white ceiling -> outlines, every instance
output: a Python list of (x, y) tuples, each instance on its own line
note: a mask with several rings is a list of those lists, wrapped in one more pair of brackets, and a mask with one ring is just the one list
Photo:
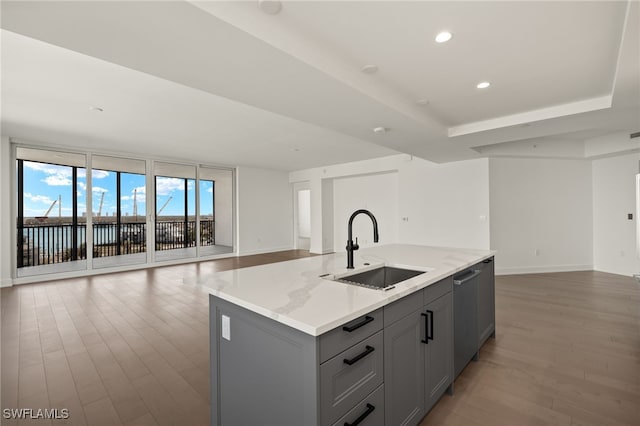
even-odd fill
[[(12, 2), (2, 1), (2, 121), (4, 135), (71, 146), (100, 147), (138, 153), (153, 152), (160, 156), (292, 170), (383, 156), (401, 151), (439, 162), (498, 155), (541, 156), (528, 148), (545, 147), (544, 156), (578, 158), (640, 148), (620, 142), (625, 134), (640, 130), (640, 14), (637, 2), (400, 2), (396, 1), (316, 2), (284, 2), (280, 15), (262, 14), (255, 1), (247, 2)], [(442, 28), (454, 32), (453, 40), (437, 45), (432, 39)], [(379, 72), (370, 76), (359, 71), (364, 64), (377, 64)], [(478, 90), (474, 85), (483, 80), (492, 81), (490, 89)], [(88, 112), (89, 104), (104, 107), (104, 113)], [(375, 135), (371, 129), (382, 125), (391, 131)], [(426, 107), (414, 102), (422, 97), (430, 101)], [(607, 150), (607, 134), (616, 140)]]

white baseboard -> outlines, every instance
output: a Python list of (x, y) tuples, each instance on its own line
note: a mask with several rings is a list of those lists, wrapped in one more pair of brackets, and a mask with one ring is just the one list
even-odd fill
[(0, 279), (0, 288), (9, 287), (11, 287), (13, 284), (13, 280), (10, 278), (6, 278), (4, 279)]
[(291, 244), (291, 246), (287, 246), (272, 248), (261, 249), (257, 250), (241, 251), (239, 252), (238, 256), (242, 256), (253, 255), (270, 253), (277, 252), (292, 250), (294, 250), (294, 248)]
[(545, 266), (514, 267), (496, 267), (495, 272), (496, 275), (514, 275), (525, 274), (544, 273), (561, 272), (584, 271), (593, 270), (593, 265), (549, 265)]

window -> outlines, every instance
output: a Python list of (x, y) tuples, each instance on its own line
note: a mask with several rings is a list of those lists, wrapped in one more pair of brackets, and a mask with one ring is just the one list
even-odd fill
[(199, 196), (200, 202), (199, 206), (200, 232), (200, 255), (213, 255), (233, 252), (233, 171), (226, 169), (200, 167), (198, 173), (200, 179)]
[(17, 260), (18, 276), (75, 270), (86, 268), (86, 263), (82, 262), (86, 257), (86, 204), (85, 200), (86, 178), (85, 159), (84, 155), (18, 148), (16, 165), (17, 169)]
[[(141, 263), (146, 261), (146, 209), (145, 161), (98, 156), (93, 156), (92, 161), (92, 206), (93, 250), (94, 266), (99, 267), (120, 264)], [(118, 259), (103, 259), (119, 255)]]
[[(94, 154), (89, 157), (89, 169), (85, 154), (50, 151), (16, 146), (17, 213), (16, 222), (16, 261), (18, 277), (40, 274), (81, 270), (230, 253), (234, 252), (234, 173), (232, 169), (215, 168), (122, 158)], [(147, 202), (154, 204), (146, 209)]]
[[(196, 192), (195, 167), (164, 163), (155, 163), (155, 241), (156, 259), (162, 260), (170, 258), (195, 256), (196, 238)], [(169, 253), (157, 253), (165, 251)]]

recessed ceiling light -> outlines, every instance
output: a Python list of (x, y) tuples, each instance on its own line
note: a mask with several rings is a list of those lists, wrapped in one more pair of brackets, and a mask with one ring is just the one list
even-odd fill
[(436, 35), (435, 40), (437, 43), (444, 43), (452, 39), (453, 35), (453, 34), (447, 31), (443, 31), (439, 33)]
[(390, 129), (383, 127), (376, 127), (372, 130), (376, 133), (385, 133)]
[(282, 4), (280, 1), (268, 0), (258, 0), (258, 4), (260, 8), (263, 12), (271, 15), (275, 15), (279, 13), (282, 9)]
[(103, 108), (95, 106), (90, 106), (89, 109), (90, 111), (103, 112), (104, 110)]
[(476, 87), (480, 89), (484, 89), (489, 87), (492, 84), (489, 82), (485, 82), (478, 83)]
[(373, 74), (377, 72), (378, 70), (378, 66), (373, 64), (370, 64), (363, 66), (361, 69), (362, 72), (366, 74)]
[(423, 98), (416, 100), (416, 102), (418, 105), (425, 106), (429, 104), (429, 100), (424, 98)]

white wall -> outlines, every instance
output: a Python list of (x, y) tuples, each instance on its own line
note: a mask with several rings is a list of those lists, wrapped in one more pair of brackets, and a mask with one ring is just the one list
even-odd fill
[(513, 159), (491, 159), (489, 165), (490, 176), (491, 248), (499, 251), (496, 257), (496, 273), (521, 273), (591, 269), (593, 262), (592, 202), (591, 181), (591, 162), (585, 160)]
[(238, 222), (238, 253), (242, 255), (292, 249), (293, 245), (293, 212), (292, 189), (289, 183), (287, 172), (253, 168), (239, 167), (237, 172)]
[[(593, 173), (593, 247), (594, 269), (601, 271), (627, 275), (640, 272), (640, 262), (636, 254), (636, 225), (637, 219), (635, 209), (636, 197), (635, 176), (638, 172), (640, 158), (640, 154), (636, 153), (623, 156), (594, 160), (592, 164)], [(634, 220), (628, 220), (627, 215), (633, 213)]]
[[(359, 209), (367, 209), (375, 216), (378, 223), (380, 240), (380, 244), (398, 243), (398, 171), (364, 176), (337, 178), (333, 180), (333, 194), (334, 198), (333, 209), (334, 251), (338, 252), (345, 251), (348, 232), (348, 222), (352, 213)], [(353, 221), (353, 238), (358, 237), (360, 247), (373, 246), (373, 226), (371, 220), (365, 215), (359, 215)]]
[(9, 140), (6, 136), (0, 139), (0, 192), (2, 195), (0, 198), (0, 287), (6, 286), (10, 286), (12, 281), (12, 260), (13, 252), (12, 247), (14, 224), (11, 212), (11, 203), (14, 197), (12, 195), (14, 192), (11, 186), (11, 150)]
[(404, 243), (465, 248), (490, 249), (489, 217), (489, 164), (487, 159), (470, 160), (443, 164), (437, 164), (421, 159), (416, 158), (401, 165), (399, 176), (400, 230), (398, 239)]
[[(290, 181), (310, 181), (312, 192), (312, 252), (314, 236), (324, 231), (317, 226), (323, 214), (320, 208), (314, 208), (314, 188), (321, 188), (319, 182), (333, 182), (333, 236), (335, 251), (343, 251), (346, 241), (348, 219), (351, 213), (360, 208), (369, 208), (377, 218), (380, 229), (380, 243), (401, 243), (473, 248), (489, 248), (489, 178), (487, 159), (470, 160), (446, 164), (438, 164), (406, 155), (398, 155), (383, 158), (291, 172)], [(358, 236), (361, 245), (370, 245), (372, 238), (371, 226), (365, 218), (357, 218), (353, 234)]]

